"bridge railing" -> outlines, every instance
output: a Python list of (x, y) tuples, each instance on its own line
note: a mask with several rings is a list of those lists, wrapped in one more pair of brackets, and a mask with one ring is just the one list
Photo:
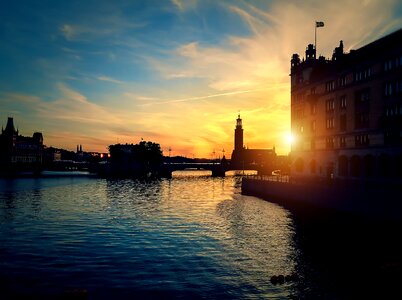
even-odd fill
[(289, 175), (245, 175), (246, 178), (248, 178), (260, 180), (275, 182), (284, 182), (289, 183), (290, 181)]

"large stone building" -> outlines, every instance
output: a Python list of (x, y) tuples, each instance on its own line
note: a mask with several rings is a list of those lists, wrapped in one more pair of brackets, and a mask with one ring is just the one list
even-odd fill
[(232, 153), (231, 160), (231, 167), (234, 169), (250, 169), (257, 170), (261, 173), (269, 174), (275, 169), (276, 163), (276, 156), (275, 147), (272, 149), (250, 149), (245, 147), (243, 143), (243, 135), (244, 131), (242, 125), (242, 120), (239, 113), (236, 124), (234, 135), (234, 149)]
[(342, 40), (330, 60), (323, 57), (316, 58), (316, 49), (312, 44), (308, 45), (303, 61), (296, 53), (291, 58), (291, 127), (295, 140), (291, 152), (292, 164), (291, 169), (292, 177), (365, 178), (401, 178), (402, 160), (402, 29), (358, 49), (345, 54)]
[(14, 125), (13, 118), (9, 117), (7, 123), (6, 128), (2, 130), (0, 137), (0, 167), (2, 172), (25, 170), (36, 171), (34, 170), (39, 170), (42, 164), (43, 152), (43, 137), (41, 132), (34, 132), (32, 137), (26, 137), (19, 134), (18, 130), (15, 129)]

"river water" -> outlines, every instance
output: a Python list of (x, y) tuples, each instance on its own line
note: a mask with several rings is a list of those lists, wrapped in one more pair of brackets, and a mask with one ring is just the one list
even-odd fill
[[(351, 294), (349, 290), (339, 290), (339, 282), (334, 281), (330, 271), (309, 257), (310, 249), (316, 247), (308, 244), (290, 212), (275, 204), (257, 198), (240, 195), (241, 176), (228, 176), (224, 178), (211, 178), (208, 172), (198, 171), (174, 172), (173, 178), (147, 182), (132, 180), (110, 180), (82, 177), (0, 179), (0, 299), (14, 299), (18, 297), (49, 299), (60, 298), (115, 299), (342, 299)], [(271, 276), (280, 275), (298, 274), (294, 280), (280, 284), (270, 282)]]

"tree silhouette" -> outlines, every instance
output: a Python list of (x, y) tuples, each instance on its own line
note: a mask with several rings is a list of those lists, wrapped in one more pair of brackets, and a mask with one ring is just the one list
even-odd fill
[(109, 145), (110, 161), (113, 167), (112, 169), (113, 175), (136, 176), (142, 176), (149, 173), (155, 174), (159, 172), (163, 162), (163, 155), (159, 144), (149, 141), (142, 141), (137, 144), (119, 144)]

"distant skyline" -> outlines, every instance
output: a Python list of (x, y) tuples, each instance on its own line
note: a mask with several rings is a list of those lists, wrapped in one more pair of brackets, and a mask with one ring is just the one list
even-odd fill
[(346, 52), (358, 48), (402, 27), (402, 2), (397, 0), (277, 1), (152, 0), (148, 1), (25, 1), (3, 3), (0, 13), (0, 124), (5, 127), (8, 117), (12, 117), (21, 134), (30, 136), (35, 131), (43, 132), (45, 145), (74, 150), (79, 143), (85, 151), (105, 152), (108, 145), (118, 143), (136, 143), (142, 139), (160, 143), (166, 156), (170, 147), (172, 156), (179, 155), (211, 158), (214, 150), (216, 156), (222, 156), (222, 148), (228, 156), (233, 149), (235, 120), (239, 111), (243, 119), (244, 144), (250, 148), (276, 148), (278, 154), (287, 154), (290, 149), (285, 137), (290, 133), (290, 58), (293, 53), (299, 53), (303, 58), (306, 45), (314, 42), (314, 21), (323, 21), (325, 26), (317, 29), (317, 55), (331, 57), (333, 49), (343, 40)]

